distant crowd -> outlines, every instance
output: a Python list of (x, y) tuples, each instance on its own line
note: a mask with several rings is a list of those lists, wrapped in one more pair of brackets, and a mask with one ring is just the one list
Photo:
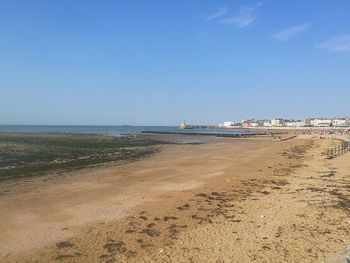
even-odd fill
[(322, 139), (322, 138), (337, 137), (348, 137), (350, 134), (350, 129), (325, 129), (319, 128), (321, 129), (309, 129), (295, 130), (294, 134), (295, 133), (297, 135), (307, 135), (316, 136)]

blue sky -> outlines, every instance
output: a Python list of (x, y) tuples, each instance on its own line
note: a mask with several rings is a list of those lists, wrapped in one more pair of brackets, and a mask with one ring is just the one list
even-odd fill
[(2, 0), (0, 4), (0, 124), (76, 124), (115, 125), (121, 124), (158, 125), (176, 125), (185, 119), (188, 123), (213, 124), (228, 120), (240, 120), (246, 118), (300, 118), (322, 116), (350, 115), (350, 0), (324, 1), (320, 0), (298, 1), (206, 1), (202, 0), (156, 1), (97, 1), (62, 0), (58, 1)]

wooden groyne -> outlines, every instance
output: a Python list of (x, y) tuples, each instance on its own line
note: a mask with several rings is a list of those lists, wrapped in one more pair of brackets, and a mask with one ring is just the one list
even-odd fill
[(220, 127), (213, 125), (183, 125), (185, 126), (180, 126), (180, 129), (191, 130), (189, 129), (194, 129), (198, 130), (205, 129), (203, 130), (208, 129), (217, 129)]
[(181, 131), (141, 131), (141, 133), (157, 134), (182, 135), (208, 136), (227, 137), (237, 137), (250, 136), (259, 135), (263, 135), (265, 134), (255, 133), (254, 132), (248, 133), (227, 133), (218, 131), (216, 132), (203, 132), (189, 131), (187, 130), (186, 132), (179, 130)]
[(297, 137), (297, 135), (292, 135), (294, 136), (284, 137), (286, 138), (281, 138), (280, 141), (284, 141), (292, 139)]
[(327, 151), (327, 159), (332, 159), (338, 156), (348, 152), (350, 151), (350, 141), (343, 141), (342, 144), (336, 147), (330, 148)]

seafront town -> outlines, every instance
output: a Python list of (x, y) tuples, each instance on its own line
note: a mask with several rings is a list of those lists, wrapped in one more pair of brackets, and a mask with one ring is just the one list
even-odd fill
[(304, 120), (282, 119), (283, 118), (269, 119), (251, 119), (243, 120), (239, 123), (232, 122), (230, 121), (226, 121), (219, 125), (219, 127), (226, 128), (266, 128), (264, 129), (273, 128), (313, 128), (311, 127), (320, 128), (335, 127), (339, 127), (343, 128), (350, 127), (350, 117), (338, 117), (336, 118), (308, 118)]

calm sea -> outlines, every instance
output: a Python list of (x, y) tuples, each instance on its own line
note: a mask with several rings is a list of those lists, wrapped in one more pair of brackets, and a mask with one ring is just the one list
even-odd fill
[(171, 132), (188, 133), (215, 134), (250, 134), (254, 132), (243, 130), (238, 130), (216, 129), (197, 129), (181, 130), (176, 126), (74, 126), (52, 125), (0, 125), (0, 132), (20, 132), (43, 133), (72, 133), (95, 134), (108, 134), (112, 135), (114, 134), (135, 133), (139, 133), (143, 131)]

